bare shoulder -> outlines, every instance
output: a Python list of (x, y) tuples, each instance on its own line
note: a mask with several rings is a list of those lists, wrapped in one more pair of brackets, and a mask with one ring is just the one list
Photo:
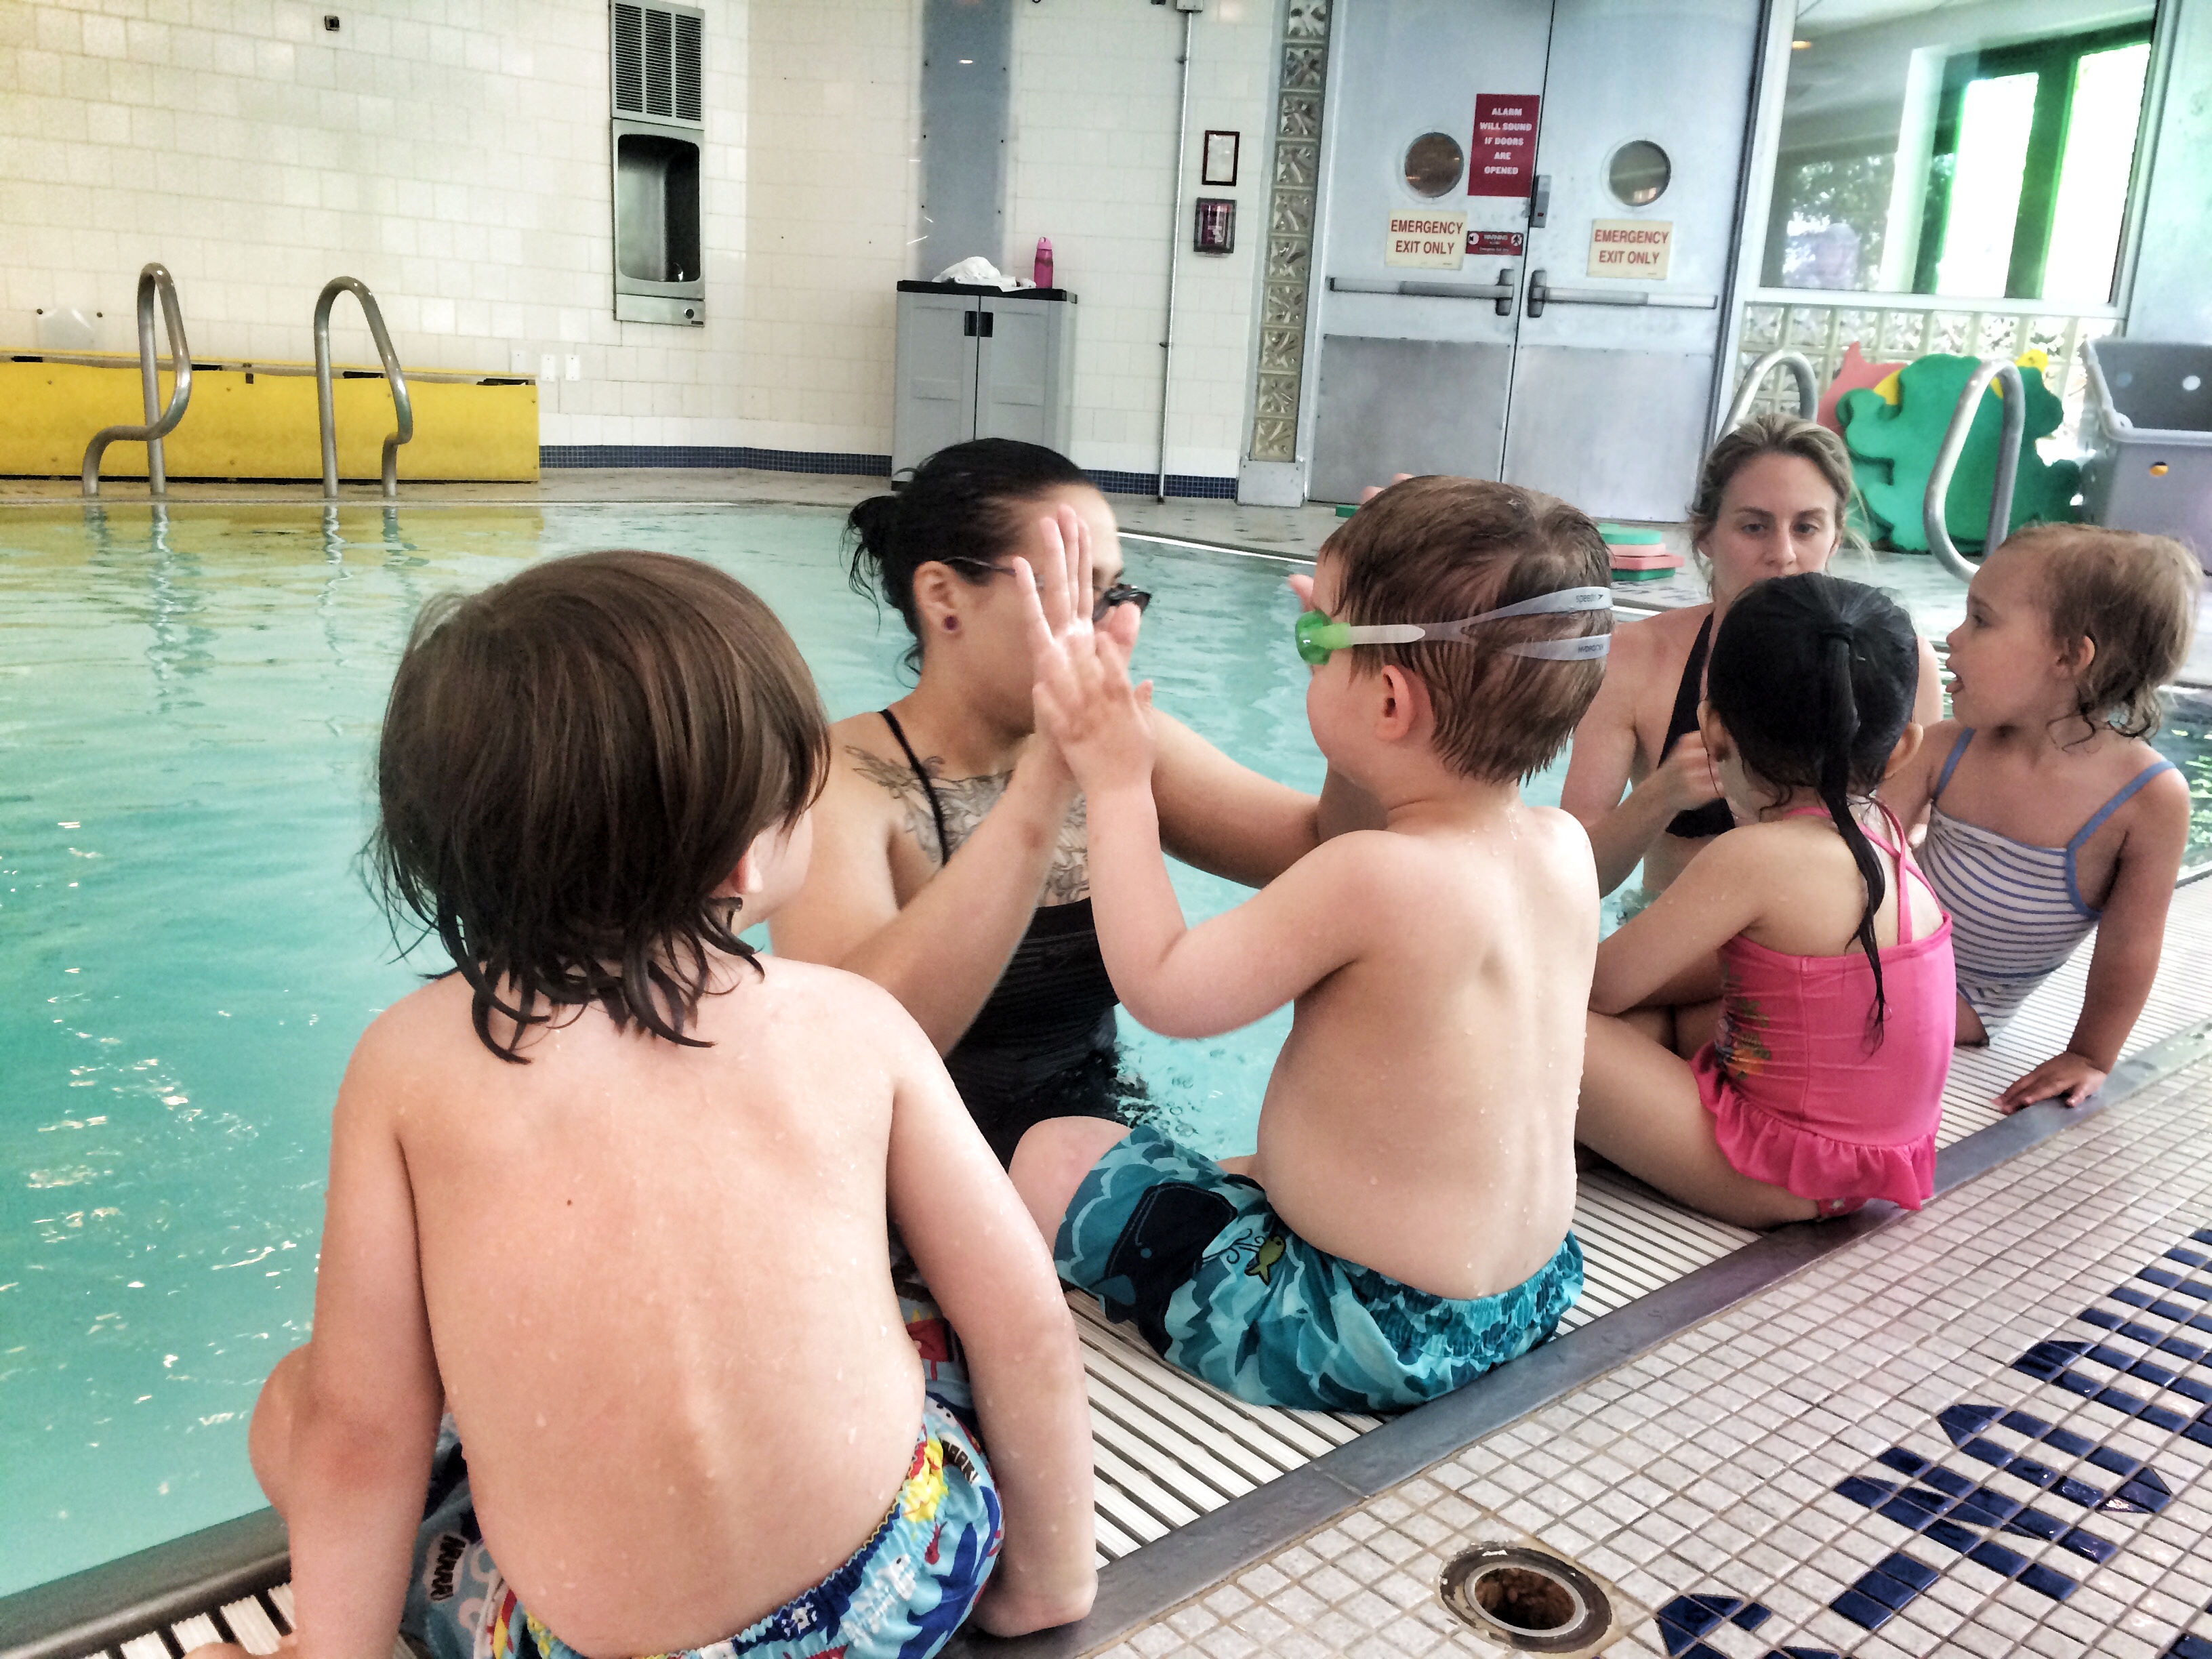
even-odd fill
[(1936, 781), (1955, 748), (1970, 730), (1956, 719), (1946, 719), (1925, 726), (1918, 749), (1893, 778), (1885, 781), (1881, 793), (1886, 799), (1902, 799), (1915, 796), (1923, 799), (1934, 793)]
[(1606, 679), (1609, 685), (1618, 678), (1628, 682), (1632, 691), (1647, 682), (1676, 678), (1691, 648), (1699, 622), (1711, 607), (1698, 606), (1663, 611), (1614, 628), (1607, 663)]
[[(2153, 773), (2139, 787), (2122, 810), (2133, 809), (2133, 815), (2147, 826), (2179, 827), (2185, 835), (2193, 806), (2193, 795), (2182, 769), (2169, 764)], [(2130, 779), (2140, 777), (2164, 758), (2148, 744), (2138, 741), (2130, 745), (2136, 764), (2127, 773)]]
[(392, 1104), (447, 1090), (480, 1062), (497, 1062), (475, 1031), (472, 1013), (473, 989), (459, 973), (454, 971), (420, 987), (377, 1014), (357, 1041), (348, 1065), (341, 1100), (356, 1105)]
[(775, 1018), (834, 1027), (838, 1032), (838, 1047), (856, 1052), (876, 1047), (903, 1051), (916, 1045), (930, 1046), (911, 1015), (890, 992), (866, 978), (836, 967), (785, 957), (763, 955), (758, 958), (759, 982), (773, 999)]

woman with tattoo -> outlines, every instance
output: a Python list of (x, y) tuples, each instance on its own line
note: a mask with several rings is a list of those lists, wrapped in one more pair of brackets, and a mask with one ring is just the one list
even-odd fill
[[(775, 915), (771, 933), (779, 954), (848, 968), (892, 991), (934, 1041), (977, 1124), (1004, 1162), (1027, 1127), (1047, 1116), (1117, 1116), (1115, 1000), (1091, 927), (1083, 802), (1064, 760), (1034, 729), (1032, 657), (1011, 561), (1030, 562), (1055, 629), (1066, 626), (1065, 575), (1084, 544), (1090, 550), (1097, 618), (1133, 637), (1147, 595), (1125, 586), (1114, 514), (1079, 469), (1049, 448), (996, 438), (955, 445), (929, 458), (900, 491), (863, 501), (849, 517), (854, 586), (882, 592), (915, 635), (915, 688), (889, 708), (835, 725), (830, 780), (816, 810), (814, 855), (801, 893)], [(1322, 802), (1242, 768), (1173, 720), (1155, 711), (1155, 793), (1165, 846), (1188, 863), (1251, 885), (1264, 884), (1323, 836)], [(1359, 802), (1326, 788), (1332, 830), (1361, 820)]]

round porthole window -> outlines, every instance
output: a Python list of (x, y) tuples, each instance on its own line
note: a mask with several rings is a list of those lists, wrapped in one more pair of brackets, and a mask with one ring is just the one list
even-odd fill
[(1607, 183), (1612, 192), (1624, 204), (1640, 207), (1650, 204), (1664, 193), (1671, 180), (1671, 161), (1665, 150), (1658, 144), (1643, 139), (1624, 144), (1613, 153), (1607, 167)]
[(1408, 147), (1404, 156), (1403, 174), (1406, 184), (1415, 193), (1425, 198), (1439, 198), (1458, 185), (1464, 173), (1465, 156), (1462, 145), (1450, 135), (1439, 131), (1429, 131), (1416, 138)]

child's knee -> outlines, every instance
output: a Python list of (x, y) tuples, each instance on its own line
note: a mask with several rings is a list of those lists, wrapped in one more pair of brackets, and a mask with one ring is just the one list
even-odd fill
[(1017, 1146), (1010, 1168), (1011, 1178), (1049, 1246), (1056, 1240), (1061, 1219), (1079, 1186), (1101, 1156), (1128, 1133), (1126, 1126), (1097, 1118), (1069, 1117), (1044, 1120), (1027, 1131)]

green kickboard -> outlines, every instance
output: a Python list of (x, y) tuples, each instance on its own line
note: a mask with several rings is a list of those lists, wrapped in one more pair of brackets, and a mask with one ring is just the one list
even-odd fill
[[(1957, 402), (1978, 362), (1972, 357), (1938, 355), (1920, 358), (1899, 373), (1900, 401), (1893, 406), (1870, 388), (1848, 392), (1837, 407), (1870, 527), (1901, 550), (1929, 550), (1922, 507), (1929, 477)], [(2079, 489), (2079, 466), (2072, 461), (2045, 463), (2035, 449), (2035, 440), (2055, 432), (2063, 418), (2063, 406), (2033, 368), (2021, 368), (2027, 405), (2025, 439), (2012, 501), (2011, 526), (2074, 520), (2073, 497)], [(1944, 523), (1954, 542), (1965, 550), (1980, 551), (1985, 536), (2003, 420), (2002, 404), (1993, 385), (1978, 408), (1945, 498)]]

